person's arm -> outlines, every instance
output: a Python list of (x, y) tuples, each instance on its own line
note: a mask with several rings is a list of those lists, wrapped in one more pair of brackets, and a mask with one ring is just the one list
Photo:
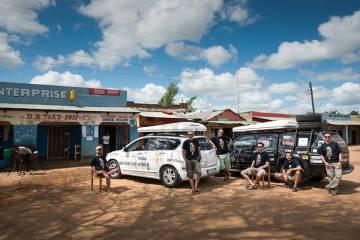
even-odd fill
[(322, 145), (319, 150), (320, 150), (320, 157), (326, 168), (327, 167), (329, 166), (329, 163), (326, 161), (325, 156), (326, 153), (324, 152), (323, 145)]
[(249, 168), (254, 168), (255, 162), (255, 160), (253, 160), (251, 164), (251, 167)]
[(218, 149), (217, 148), (212, 139), (208, 139), (209, 143), (211, 144), (214, 149)]

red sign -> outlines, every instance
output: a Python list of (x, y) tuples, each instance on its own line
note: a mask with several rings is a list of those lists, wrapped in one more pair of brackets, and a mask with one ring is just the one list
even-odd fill
[(89, 95), (97, 95), (114, 96), (120, 96), (120, 90), (110, 89), (91, 88), (89, 88)]

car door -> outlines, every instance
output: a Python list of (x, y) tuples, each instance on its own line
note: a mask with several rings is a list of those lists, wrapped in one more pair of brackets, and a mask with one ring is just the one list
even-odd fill
[(137, 140), (128, 146), (126, 148), (126, 159), (124, 160), (120, 160), (120, 166), (123, 170), (128, 171), (129, 176), (130, 175), (143, 175), (141, 174), (142, 168), (137, 164), (140, 162), (144, 162), (145, 159), (146, 161), (146, 150), (145, 150), (148, 140), (148, 138), (142, 138)]
[[(216, 150), (209, 142), (209, 139), (208, 139), (204, 137), (200, 137), (195, 139), (199, 142), (199, 148), (201, 152), (201, 156), (202, 158), (200, 164), (202, 168), (204, 168), (215, 167), (217, 163)], [(214, 173), (209, 173), (212, 174)]]
[(145, 176), (159, 178), (159, 170), (160, 168), (166, 160), (167, 153), (168, 139), (163, 137), (151, 137), (148, 141), (145, 149), (146, 153), (145, 152), (146, 156), (142, 156), (141, 158), (138, 158), (138, 166), (139, 170), (143, 171)]

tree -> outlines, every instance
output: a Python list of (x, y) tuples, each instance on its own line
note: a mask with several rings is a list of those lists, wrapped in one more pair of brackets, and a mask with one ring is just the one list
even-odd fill
[(175, 82), (171, 82), (173, 83), (170, 83), (165, 93), (164, 94), (160, 99), (158, 103), (160, 105), (165, 107), (173, 105), (175, 100), (175, 96), (177, 95), (178, 91), (178, 87), (176, 83)]
[(186, 101), (187, 111), (188, 112), (192, 112), (196, 111), (196, 108), (193, 107), (193, 103), (195, 99), (196, 101), (197, 97), (198, 96), (194, 96), (192, 97), (188, 100)]
[(359, 115), (359, 112), (357, 111), (352, 111), (351, 110), (350, 115)]

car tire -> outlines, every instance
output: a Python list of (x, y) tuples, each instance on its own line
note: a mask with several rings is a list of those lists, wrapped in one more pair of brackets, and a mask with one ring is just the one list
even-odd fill
[(117, 160), (112, 159), (112, 160), (109, 161), (107, 165), (109, 169), (111, 169), (115, 167), (119, 169), (119, 171), (115, 173), (111, 174), (110, 175), (111, 178), (114, 179), (120, 178), (122, 177), (121, 170), (119, 164)]
[(167, 187), (172, 188), (178, 186), (180, 183), (181, 182), (180, 177), (177, 171), (174, 167), (170, 166), (165, 166), (161, 168), (160, 177), (160, 179), (163, 185)]
[(324, 178), (324, 176), (320, 175), (316, 176), (312, 176), (310, 180), (315, 182), (319, 182), (323, 180)]

